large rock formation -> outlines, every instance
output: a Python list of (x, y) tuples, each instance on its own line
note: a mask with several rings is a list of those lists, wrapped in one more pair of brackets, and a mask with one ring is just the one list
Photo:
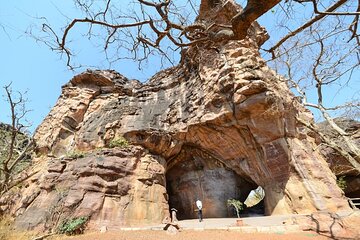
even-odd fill
[[(359, 173), (349, 162), (346, 158), (325, 144), (322, 144), (321, 140), (317, 140), (318, 144), (330, 167), (336, 176), (343, 177), (346, 183), (346, 187), (344, 191), (347, 197), (358, 198), (360, 197), (360, 180)], [(360, 146), (360, 122), (353, 120), (345, 118), (334, 118), (335, 123), (347, 133), (353, 139), (354, 143)], [(324, 133), (335, 143), (350, 152), (351, 152), (347, 147), (339, 136), (337, 132), (330, 127), (326, 121), (318, 124), (319, 130)], [(360, 157), (360, 156), (353, 156), (355, 159)]]
[[(254, 25), (255, 36), (241, 41), (231, 40), (218, 41), (191, 47), (184, 53), (180, 65), (158, 73), (146, 83), (130, 80), (113, 71), (88, 71), (72, 78), (63, 88), (58, 102), (37, 130), (34, 137), (37, 143), (37, 167), (40, 171), (23, 191), (21, 199), (12, 212), (16, 215), (16, 225), (21, 228), (43, 229), (53, 227), (64, 219), (83, 216), (90, 217), (89, 227), (114, 229), (119, 226), (161, 222), (164, 217), (169, 216), (169, 208), (176, 207), (181, 218), (196, 218), (193, 205), (197, 197), (203, 199), (204, 217), (220, 217), (231, 216), (225, 204), (228, 198), (245, 199), (250, 190), (260, 186), (264, 187), (266, 214), (310, 213), (321, 210), (335, 211), (349, 209), (348, 204), (325, 160), (315, 147), (314, 141), (295, 118), (313, 122), (311, 113), (299, 103), (279, 76), (267, 66), (259, 54), (258, 47), (265, 38), (262, 29)], [(131, 146), (110, 148), (111, 143), (123, 136)], [(217, 19), (223, 21), (229, 14), (221, 13)], [(223, 9), (227, 11), (233, 10), (231, 6)]]

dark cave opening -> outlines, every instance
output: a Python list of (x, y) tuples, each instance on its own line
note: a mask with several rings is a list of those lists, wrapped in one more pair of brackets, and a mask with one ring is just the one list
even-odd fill
[(177, 214), (178, 220), (189, 219), (193, 219), (197, 218), (197, 208), (195, 203), (198, 198), (203, 202), (203, 218), (219, 218), (236, 217), (236, 213), (233, 208), (227, 205), (227, 199), (237, 199), (244, 203), (251, 190), (255, 189), (257, 185), (245, 179), (230, 169), (226, 167), (223, 163), (209, 155), (198, 149), (188, 149), (183, 151), (175, 158), (168, 162), (168, 167), (166, 175), (166, 181), (167, 191), (169, 198), (169, 209), (174, 208), (178, 210)]
[(360, 209), (360, 179), (358, 176), (354, 176), (350, 175), (350, 176), (339, 177), (337, 181), (338, 185), (342, 185), (343, 186), (343, 190), (345, 194), (345, 195), (349, 200), (349, 204), (351, 208), (356, 209)]

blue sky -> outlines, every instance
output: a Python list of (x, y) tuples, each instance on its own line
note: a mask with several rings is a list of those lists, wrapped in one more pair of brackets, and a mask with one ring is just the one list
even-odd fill
[[(43, 44), (37, 41), (24, 32), (32, 30), (36, 33), (41, 21), (35, 18), (45, 16), (54, 28), (59, 28), (65, 25), (67, 20), (64, 16), (79, 16), (71, 0), (36, 0), (32, 1), (26, 0), (18, 0), (14, 1), (4, 1), (0, 9), (0, 22), (5, 29), (0, 29), (0, 47), (1, 53), (0, 64), (1, 68), (0, 83), (1, 87), (12, 81), (12, 89), (23, 92), (28, 90), (27, 95), (29, 100), (28, 109), (33, 110), (28, 114), (28, 118), (33, 124), (31, 132), (39, 125), (55, 103), (61, 92), (61, 86), (67, 82), (76, 74), (84, 71), (87, 67), (71, 71), (67, 68), (65, 61), (62, 56), (52, 51)], [(143, 81), (157, 71), (149, 65), (144, 71), (138, 70), (137, 65), (129, 61), (124, 61), (114, 67), (119, 72), (126, 76), (139, 79)], [(102, 56), (91, 44), (84, 41), (83, 49), (89, 49), (77, 53), (77, 61), (90, 66), (98, 66), (101, 68), (108, 68), (108, 65), (99, 60)], [(5, 122), (9, 122), (9, 115), (7, 103), (3, 101), (3, 96), (0, 101), (0, 121)], [(3, 88), (0, 95), (4, 94)]]
[[(0, 10), (0, 21), (3, 25), (5, 29), (0, 29), (0, 45), (1, 53), (0, 64), (1, 68), (0, 85), (3, 86), (11, 81), (13, 90), (22, 91), (28, 91), (27, 96), (29, 100), (28, 109), (32, 109), (32, 112), (28, 114), (28, 119), (32, 122), (34, 127), (37, 126), (46, 115), (54, 104), (60, 93), (60, 86), (67, 82), (73, 73), (68, 71), (64, 63), (60, 60), (58, 55), (55, 54), (48, 49), (25, 34), (26, 29), (35, 21), (31, 16), (39, 16), (43, 15), (52, 16), (55, 18), (59, 17), (50, 1), (42, 1), (38, 0), (34, 1), (17, 0), (15, 1), (4, 1)], [(0, 112), (1, 110), (0, 121), (8, 122), (8, 107), (4, 101), (0, 101)], [(4, 94), (2, 88), (0, 93)], [(72, 1), (62, 1), (70, 3)], [(63, 3), (67, 8), (69, 6)]]
[[(13, 1), (3, 1), (0, 10), (0, 22), (5, 29), (0, 28), (0, 48), (1, 52), (0, 63), (1, 68), (0, 81), (0, 87), (12, 81), (12, 86), (14, 90), (22, 91), (28, 91), (27, 96), (29, 100), (28, 109), (32, 109), (32, 112), (28, 114), (28, 118), (33, 124), (32, 131), (39, 125), (55, 103), (61, 92), (61, 86), (70, 80), (72, 76), (85, 70), (87, 67), (71, 71), (66, 67), (65, 60), (57, 53), (52, 51), (43, 44), (36, 41), (25, 33), (31, 29), (36, 32), (39, 27), (41, 21), (37, 18), (45, 16), (50, 24), (55, 28), (59, 28), (65, 25), (68, 20), (65, 16), (72, 17), (81, 15), (74, 7), (72, 0), (17, 0)], [(76, 52), (77, 56), (76, 61), (86, 65), (90, 68), (94, 66), (105, 69), (110, 66), (102, 60), (104, 59), (99, 49), (94, 47), (92, 43), (87, 42), (80, 39), (74, 39), (74, 44), (78, 44), (82, 47)], [(115, 70), (130, 78), (134, 78), (144, 81), (159, 69), (159, 61), (153, 60), (140, 71), (135, 63), (128, 61), (122, 61), (110, 67)], [(341, 94), (338, 94), (336, 101), (346, 101), (347, 98), (359, 93), (360, 85), (358, 80), (356, 86), (353, 85), (342, 90)], [(0, 101), (0, 121), (8, 122), (8, 108), (2, 97)], [(270, 16), (271, 18), (271, 12), (267, 16), (263, 17), (261, 23), (271, 25)], [(330, 91), (326, 93), (332, 97), (335, 93)], [(280, 36), (271, 36), (275, 39)], [(359, 78), (356, 74), (353, 78)], [(1, 88), (1, 94), (5, 93)]]

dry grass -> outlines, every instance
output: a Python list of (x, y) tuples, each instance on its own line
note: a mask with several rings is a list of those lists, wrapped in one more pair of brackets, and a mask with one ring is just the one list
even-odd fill
[(3, 240), (25, 240), (32, 239), (35, 235), (34, 233), (30, 232), (29, 231), (25, 232), (14, 231), (12, 228), (13, 220), (11, 217), (5, 216), (0, 219), (0, 239)]

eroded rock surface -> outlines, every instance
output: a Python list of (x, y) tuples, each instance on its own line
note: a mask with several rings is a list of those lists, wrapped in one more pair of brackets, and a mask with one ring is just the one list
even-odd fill
[(331, 239), (360, 239), (360, 231), (359, 227), (360, 221), (360, 211), (356, 211), (346, 215), (339, 215), (335, 213), (327, 212), (320, 212), (314, 213), (308, 216), (301, 216), (296, 219), (296, 223), (300, 225), (304, 231), (311, 231), (316, 232)]
[[(89, 228), (96, 229), (103, 227), (112, 229), (125, 225), (160, 223), (162, 219), (169, 216), (169, 208), (176, 207), (181, 211), (178, 215), (184, 217), (195, 217), (193, 211), (196, 198), (202, 198), (205, 216), (218, 217), (231, 216), (226, 206), (226, 198), (245, 199), (250, 190), (262, 185), (265, 192), (265, 214), (313, 213), (320, 210), (333, 211), (350, 209), (348, 204), (337, 184), (335, 176), (316, 147), (314, 139), (306, 134), (302, 125), (296, 122), (296, 118), (301, 118), (305, 121), (313, 121), (311, 113), (296, 100), (280, 76), (270, 69), (259, 55), (258, 47), (262, 40), (249, 38), (241, 41), (222, 41), (189, 48), (184, 54), (180, 65), (160, 72), (144, 84), (128, 79), (113, 71), (89, 71), (76, 76), (64, 86), (58, 102), (37, 130), (35, 136), (39, 156), (38, 165), (41, 170), (22, 193), (22, 199), (12, 212), (17, 215), (17, 226), (23, 228), (50, 228), (49, 224), (54, 226), (62, 219), (83, 216), (90, 217)], [(123, 136), (131, 143), (127, 149), (109, 149), (111, 141)], [(69, 152), (81, 151), (86, 153), (84, 158), (69, 158)]]
[(43, 173), (33, 179), (34, 185), (27, 188), (21, 203), (17, 208), (16, 214), (17, 216), (16, 225), (21, 228), (43, 230), (54, 227), (60, 222), (66, 219), (87, 216), (92, 218), (89, 227), (106, 226), (109, 230), (122, 226), (160, 222), (168, 213), (168, 202), (165, 185), (165, 160), (161, 157), (150, 154), (141, 147), (133, 147), (122, 150), (118, 148), (96, 151), (79, 158), (66, 157), (49, 159), (44, 167)]
[[(356, 198), (360, 198), (360, 179), (359, 172), (349, 163), (347, 159), (337, 152), (324, 144), (321, 144), (321, 140), (318, 140), (319, 146), (329, 165), (331, 170), (339, 177), (343, 177), (343, 179), (346, 183), (346, 187), (344, 190), (347, 197)], [(352, 139), (357, 146), (360, 146), (360, 122), (353, 120), (345, 118), (338, 118), (334, 119), (335, 123), (347, 133)], [(323, 132), (338, 145), (342, 147), (350, 152), (340, 136), (339, 138), (339, 134), (328, 125), (325, 121), (319, 124), (319, 129)], [(359, 161), (360, 161), (360, 156), (352, 156)]]

